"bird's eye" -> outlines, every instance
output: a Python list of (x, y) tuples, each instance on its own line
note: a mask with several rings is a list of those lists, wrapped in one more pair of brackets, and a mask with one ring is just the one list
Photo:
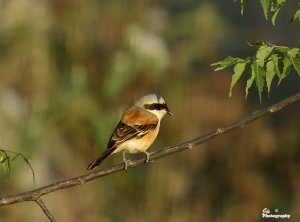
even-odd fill
[(154, 104), (154, 108), (157, 110), (161, 109), (160, 108), (160, 104)]

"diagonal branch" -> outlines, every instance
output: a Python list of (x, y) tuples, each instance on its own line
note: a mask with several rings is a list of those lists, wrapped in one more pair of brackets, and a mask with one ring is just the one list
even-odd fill
[(51, 222), (56, 222), (55, 218), (53, 216), (48, 209), (41, 198), (37, 198), (35, 201), (41, 208)]
[[(191, 140), (172, 147), (163, 149), (158, 151), (152, 152), (149, 160), (152, 162), (156, 160), (183, 150), (192, 148), (213, 139), (218, 136), (228, 133), (236, 129), (243, 127), (249, 123), (254, 121), (259, 118), (277, 112), (283, 108), (300, 100), (300, 91), (294, 95), (264, 109), (258, 110), (247, 116), (229, 125), (223, 127)], [(13, 204), (25, 201), (35, 201), (39, 203), (42, 196), (59, 190), (83, 184), (87, 182), (95, 179), (101, 177), (124, 170), (124, 164), (118, 164), (104, 169), (101, 169), (76, 177), (64, 180), (58, 181), (48, 185), (26, 192), (8, 196), (0, 197), (0, 206), (6, 205)], [(132, 161), (128, 164), (128, 168), (133, 168), (145, 164), (145, 158)], [(48, 214), (44, 211), (48, 217)], [(43, 211), (45, 209), (42, 207)]]

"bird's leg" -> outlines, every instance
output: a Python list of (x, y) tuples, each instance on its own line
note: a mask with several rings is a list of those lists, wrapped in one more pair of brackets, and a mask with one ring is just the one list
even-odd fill
[(150, 153), (146, 151), (144, 151), (144, 153), (146, 156), (145, 164), (146, 163), (148, 163), (150, 158)]
[(125, 170), (127, 170), (128, 166), (128, 160), (126, 158), (126, 154), (124, 150), (123, 155), (124, 169)]

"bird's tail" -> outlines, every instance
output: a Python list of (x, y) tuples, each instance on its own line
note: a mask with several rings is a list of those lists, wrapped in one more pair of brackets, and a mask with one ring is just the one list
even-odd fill
[(96, 159), (88, 165), (87, 170), (91, 170), (95, 168), (100, 165), (103, 161), (111, 155), (115, 149), (111, 148), (107, 149)]

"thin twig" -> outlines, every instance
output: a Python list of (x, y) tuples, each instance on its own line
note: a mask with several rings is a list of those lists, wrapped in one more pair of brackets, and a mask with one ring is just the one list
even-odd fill
[[(294, 103), (300, 99), (300, 92), (296, 94), (264, 109), (258, 110), (247, 116), (231, 124), (221, 128), (215, 130), (204, 135), (194, 139), (173, 147), (167, 148), (151, 153), (150, 157), (149, 162), (153, 162), (153, 161), (175, 153), (187, 149), (194, 147), (213, 139), (218, 136), (228, 133), (236, 129), (243, 127), (253, 121), (266, 115), (271, 114), (278, 111), (287, 106)], [(77, 177), (55, 182), (51, 184), (26, 192), (13, 195), (5, 196), (0, 198), (0, 206), (6, 205), (13, 204), (25, 201), (35, 201), (44, 195), (63, 189), (83, 184), (87, 182), (95, 179), (101, 177), (124, 170), (124, 164), (118, 164), (104, 169), (100, 169)], [(145, 158), (132, 161), (128, 164), (128, 168), (133, 168), (145, 164)]]
[(41, 208), (51, 222), (56, 222), (55, 218), (53, 216), (48, 209), (41, 198), (37, 198), (35, 201)]

